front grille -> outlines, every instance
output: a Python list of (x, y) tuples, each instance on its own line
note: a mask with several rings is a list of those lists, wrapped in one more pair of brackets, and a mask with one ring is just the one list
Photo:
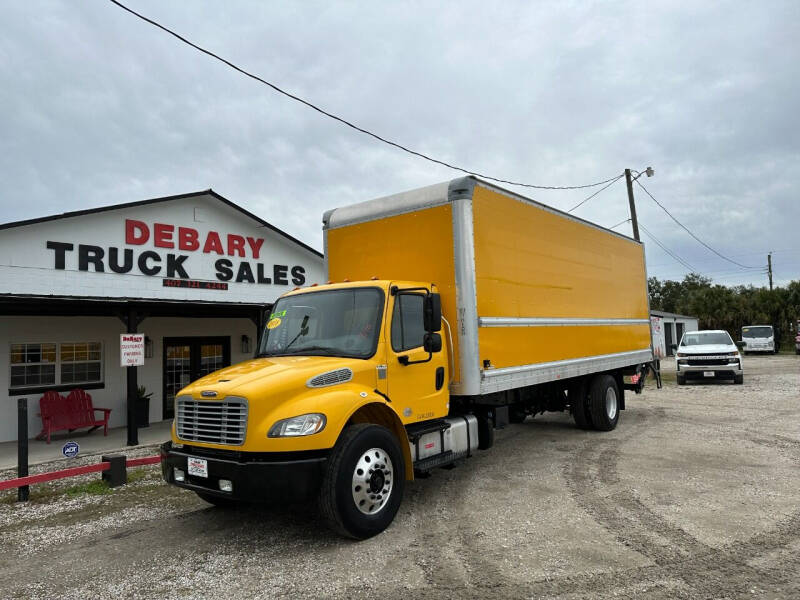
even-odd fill
[(724, 365), (728, 365), (729, 359), (725, 357), (713, 359), (688, 359), (688, 366), (701, 366)]
[(190, 397), (178, 397), (176, 403), (176, 425), (178, 438), (183, 440), (226, 445), (240, 445), (244, 443), (246, 430), (248, 409), (247, 402), (244, 398), (229, 397), (221, 401), (197, 401)]

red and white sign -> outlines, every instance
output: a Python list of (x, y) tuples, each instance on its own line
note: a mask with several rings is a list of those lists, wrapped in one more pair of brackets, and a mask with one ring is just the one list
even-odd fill
[(663, 321), (662, 317), (651, 316), (651, 329), (654, 358), (659, 359), (664, 359), (666, 356), (666, 345)]
[(145, 342), (145, 335), (140, 333), (135, 334), (120, 334), (120, 361), (121, 367), (140, 366), (144, 366)]

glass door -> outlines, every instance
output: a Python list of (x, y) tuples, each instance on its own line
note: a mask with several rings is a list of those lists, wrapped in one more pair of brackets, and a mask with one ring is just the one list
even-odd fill
[(194, 381), (210, 373), (230, 365), (230, 337), (215, 337), (211, 338), (191, 337), (181, 338), (164, 338), (163, 391), (163, 419), (172, 419), (174, 415), (174, 405), (175, 397), (180, 390)]

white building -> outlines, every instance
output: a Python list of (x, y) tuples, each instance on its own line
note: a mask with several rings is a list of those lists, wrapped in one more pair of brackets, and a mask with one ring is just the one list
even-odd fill
[[(653, 325), (654, 332), (659, 325), (663, 330), (664, 347), (663, 351), (665, 356), (670, 356), (675, 355), (671, 345), (677, 345), (680, 341), (684, 333), (688, 331), (697, 331), (699, 328), (699, 322), (697, 317), (695, 317), (655, 310), (651, 310), (651, 321)], [(656, 337), (654, 333), (654, 344)]]
[[(127, 403), (137, 384), (153, 394), (149, 406), (149, 422), (172, 419), (174, 393), (194, 379), (219, 368), (251, 357), (257, 349), (259, 333), (269, 307), (279, 295), (298, 286), (325, 282), (322, 254), (210, 190), (202, 192), (134, 202), (0, 225), (0, 389), (7, 391), (7, 401), (0, 403), (0, 442), (17, 439), (16, 396), (29, 397), (29, 436), (39, 433), (38, 401), (44, 391), (55, 390), (65, 394), (76, 387), (89, 391), (97, 407), (111, 408), (110, 427), (123, 426), (135, 418), (135, 402)], [(146, 335), (145, 364), (141, 367), (120, 367), (120, 334), (137, 331)]]

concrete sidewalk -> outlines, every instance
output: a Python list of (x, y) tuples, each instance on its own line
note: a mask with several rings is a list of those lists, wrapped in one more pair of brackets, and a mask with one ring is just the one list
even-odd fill
[[(29, 440), (29, 466), (57, 460), (71, 461), (62, 455), (62, 448), (67, 441), (73, 441), (78, 443), (80, 447), (79, 456), (126, 450), (143, 446), (154, 445), (168, 440), (170, 436), (171, 419), (153, 424), (138, 430), (139, 446), (127, 446), (127, 428), (119, 428), (109, 429), (108, 435), (104, 436), (101, 428), (89, 434), (84, 430), (68, 433), (61, 433), (52, 435), (50, 444), (33, 438)], [(16, 468), (17, 464), (17, 441), (0, 443), (0, 470)]]

